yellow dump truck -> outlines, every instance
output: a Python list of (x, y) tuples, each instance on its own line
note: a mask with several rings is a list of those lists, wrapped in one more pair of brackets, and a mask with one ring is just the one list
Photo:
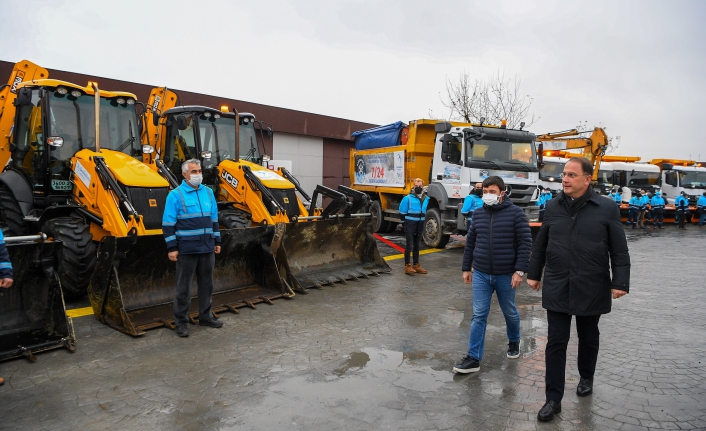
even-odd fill
[(356, 144), (350, 155), (351, 188), (367, 193), (372, 198), (371, 211), (376, 219), (375, 232), (393, 231), (402, 220), (398, 210), (402, 198), (410, 192), (415, 178), (421, 178), (428, 184), (427, 191), (430, 200), (425, 218), (423, 240), (427, 246), (444, 248), (453, 232), (466, 232), (466, 223), (461, 211), (463, 201), (475, 183), (491, 176), (500, 176), (505, 181), (507, 194), (515, 204), (522, 207), (534, 227), (538, 227), (539, 209), (535, 204), (538, 194), (538, 171), (534, 134), (524, 130), (507, 129), (504, 125), (499, 126), (421, 119), (405, 124), (401, 122), (353, 133)]

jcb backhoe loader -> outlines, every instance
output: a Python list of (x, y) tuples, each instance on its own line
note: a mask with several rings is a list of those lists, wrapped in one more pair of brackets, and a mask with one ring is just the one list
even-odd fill
[[(289, 287), (298, 290), (330, 284), (389, 271), (389, 266), (381, 257), (372, 234), (370, 215), (357, 211), (366, 211), (369, 204), (366, 194), (341, 186), (336, 190), (318, 185), (311, 199), (297, 181), (286, 169), (281, 168), (276, 172), (261, 166), (269, 158), (260, 154), (257, 136), (265, 128), (250, 114), (241, 114), (200, 106), (178, 106), (174, 93), (164, 88), (153, 90), (148, 106), (156, 106), (162, 101), (161, 112), (150, 110), (144, 123), (154, 128), (148, 135), (154, 139), (150, 141), (158, 151), (152, 155), (158, 157), (155, 165), (176, 174), (182, 162), (191, 158), (201, 159), (205, 184), (213, 188), (219, 204), (219, 218), (222, 225), (227, 227), (276, 226), (283, 231), (283, 237), (272, 246), (282, 278)], [(316, 208), (319, 195), (332, 200), (325, 208)], [(309, 203), (309, 210), (296, 193)]]

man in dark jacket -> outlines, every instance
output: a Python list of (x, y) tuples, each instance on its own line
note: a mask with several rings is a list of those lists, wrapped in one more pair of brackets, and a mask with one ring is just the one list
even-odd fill
[(601, 315), (610, 312), (612, 300), (627, 294), (629, 288), (630, 260), (626, 238), (620, 219), (619, 209), (609, 200), (596, 195), (590, 186), (593, 168), (588, 158), (576, 157), (566, 162), (562, 176), (563, 193), (548, 203), (543, 224), (534, 241), (527, 282), (531, 288), (538, 291), (544, 269), (544, 288), (542, 294), (542, 305), (547, 310), (548, 336), (545, 354), (546, 365), (545, 376), (545, 390), (546, 402), (538, 414), (538, 420), (548, 421), (560, 412), (565, 383), (566, 352), (569, 339), (572, 316), (576, 316), (576, 326), (579, 339), (578, 352), (578, 368), (580, 379), (577, 389), (577, 396), (591, 395), (599, 345), (598, 321)]
[(494, 175), (483, 180), (483, 206), (473, 212), (472, 222), (467, 233), (462, 269), (465, 283), (472, 283), (473, 297), (473, 318), (471, 324), (468, 353), (462, 361), (453, 368), (454, 373), (469, 373), (479, 371), (483, 353), (487, 318), (489, 313), (493, 291), (496, 293), (499, 305), (505, 317), (507, 334), (509, 341), (507, 357), (512, 359), (519, 358), (520, 318), (515, 303), (515, 290), (520, 284), (528, 268), (532, 239), (528, 220), (523, 210), (504, 197), (505, 187), (503, 179)]

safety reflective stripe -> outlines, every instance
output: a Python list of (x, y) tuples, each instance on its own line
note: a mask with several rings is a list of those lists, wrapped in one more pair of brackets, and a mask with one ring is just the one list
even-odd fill
[(176, 232), (176, 236), (194, 236), (206, 234), (212, 234), (214, 229), (210, 228), (202, 228), (204, 229), (184, 230), (177, 230)]
[(12, 269), (12, 267), (11, 263), (7, 262), (0, 262), (0, 269)]
[(172, 235), (170, 236), (169, 236), (165, 238), (165, 242), (168, 242), (176, 240), (176, 235)]
[(177, 219), (187, 219), (192, 218), (205, 217), (212, 218), (210, 212), (198, 212), (196, 213), (185, 213), (177, 216)]

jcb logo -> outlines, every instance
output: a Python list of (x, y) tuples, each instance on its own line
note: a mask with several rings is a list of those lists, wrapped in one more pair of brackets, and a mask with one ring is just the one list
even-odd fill
[(221, 178), (229, 184), (235, 188), (237, 188), (238, 184), (238, 180), (231, 175), (231, 174), (226, 171), (222, 171)]
[(149, 206), (151, 207), (155, 207), (159, 206), (157, 204), (157, 200), (155, 199), (149, 199)]
[(10, 91), (14, 94), (16, 94), (17, 86), (19, 84), (22, 82), (25, 75), (25, 71), (18, 71), (13, 83)]
[(161, 100), (160, 96), (156, 95), (155, 94), (154, 104), (153, 102), (152, 111), (155, 112), (156, 112), (158, 108), (159, 104), (159, 103)]

